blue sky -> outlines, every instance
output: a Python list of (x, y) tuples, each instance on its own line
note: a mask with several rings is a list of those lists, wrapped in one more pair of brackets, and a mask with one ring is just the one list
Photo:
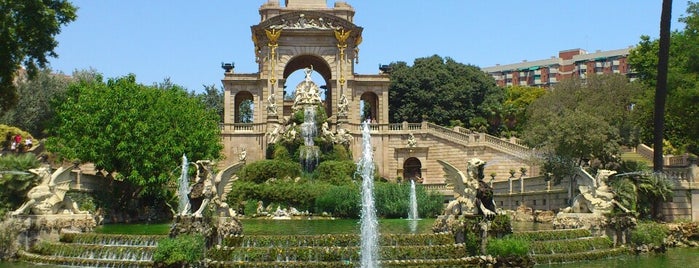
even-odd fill
[[(589, 51), (619, 49), (637, 44), (641, 35), (658, 36), (661, 0), (597, 0), (575, 1), (553, 0), (526, 1), (490, 0), (441, 0), (437, 1), (417, 0), (346, 0), (356, 11), (354, 23), (364, 28), (360, 54), (360, 62), (355, 68), (356, 73), (373, 74), (378, 72), (378, 65), (401, 61), (411, 64), (415, 58), (437, 55), (454, 58), (458, 62), (482, 67), (555, 57), (560, 50), (579, 48)], [(145, 84), (161, 82), (168, 77), (175, 83), (199, 93), (205, 84), (220, 87), (223, 71), (220, 67), (221, 62), (235, 62), (237, 73), (257, 73), (249, 27), (259, 23), (258, 8), (268, 0), (211, 0), (205, 1), (165, 0), (73, 0), (73, 4), (79, 7), (77, 20), (66, 26), (58, 36), (57, 58), (51, 58), (51, 68), (55, 71), (70, 74), (75, 70), (93, 68), (107, 77), (116, 77), (134, 73), (138, 81)], [(687, 2), (675, 0), (673, 4), (672, 29), (684, 27), (676, 20), (685, 13)], [(329, 6), (334, 5), (335, 0), (327, 0)]]

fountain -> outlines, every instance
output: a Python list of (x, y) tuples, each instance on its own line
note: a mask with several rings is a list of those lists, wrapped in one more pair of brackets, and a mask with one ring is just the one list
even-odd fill
[(378, 261), (379, 255), (378, 246), (378, 224), (374, 202), (373, 191), (374, 164), (373, 161), (373, 149), (371, 143), (369, 124), (366, 120), (362, 125), (363, 153), (361, 158), (357, 166), (357, 172), (361, 175), (362, 181), (362, 185), (361, 198), (362, 202), (360, 226), (361, 236), (360, 256), (361, 258), (361, 267), (378, 267)]
[(417, 230), (417, 224), (419, 220), (417, 202), (415, 184), (415, 180), (411, 180), (410, 194), (409, 197), (410, 198), (409, 209), (408, 214), (409, 226), (411, 233), (415, 233)]
[(301, 148), (300, 153), (300, 158), (303, 163), (304, 170), (307, 172), (311, 172), (318, 164), (319, 154), (319, 150), (317, 146), (316, 147), (313, 140), (317, 134), (317, 129), (315, 120), (316, 110), (315, 106), (304, 106), (304, 121), (301, 126), (301, 134), (304, 140), (304, 144)]
[(417, 220), (419, 219), (418, 215), (418, 211), (415, 184), (415, 180), (411, 180), (410, 195), (410, 205), (408, 215), (408, 219), (411, 220)]
[(178, 214), (183, 215), (188, 213), (189, 207), (188, 208), (189, 203), (187, 195), (190, 191), (189, 187), (188, 170), (188, 160), (185, 154), (183, 154), (182, 159), (182, 171), (178, 181), (178, 194), (179, 198), (178, 209)]

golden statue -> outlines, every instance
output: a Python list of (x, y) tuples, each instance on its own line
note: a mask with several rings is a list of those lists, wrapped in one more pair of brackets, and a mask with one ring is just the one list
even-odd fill
[(265, 31), (266, 35), (269, 40), (269, 44), (273, 45), (277, 44), (277, 42), (281, 34), (282, 30), (273, 29), (269, 30), (265, 29)]
[(334, 30), (335, 36), (338, 41), (339, 44), (342, 45), (346, 45), (346, 41), (352, 31), (345, 31), (344, 29), (340, 30), (342, 31)]

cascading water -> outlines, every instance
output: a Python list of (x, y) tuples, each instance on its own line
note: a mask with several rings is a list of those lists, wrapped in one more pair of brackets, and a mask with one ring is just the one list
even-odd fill
[(419, 219), (418, 215), (418, 211), (416, 193), (416, 188), (415, 181), (411, 180), (410, 194), (409, 199), (410, 197), (410, 205), (408, 215), (408, 219), (411, 220), (415, 220)]
[(365, 121), (362, 126), (363, 151), (362, 156), (357, 166), (357, 173), (361, 175), (362, 181), (362, 189), (361, 196), (362, 204), (360, 226), (361, 236), (360, 234), (361, 241), (360, 250), (361, 267), (378, 267), (379, 251), (378, 239), (379, 235), (373, 193), (373, 180), (374, 174), (373, 151), (370, 133), (369, 124)]
[(408, 219), (409, 220), (408, 225), (409, 228), (411, 233), (416, 233), (417, 231), (417, 227), (419, 219), (416, 193), (415, 184), (415, 180), (411, 180), (410, 194), (409, 196), (410, 200), (409, 204)]
[(188, 167), (189, 164), (186, 155), (183, 154), (182, 159), (182, 172), (180, 177), (178, 181), (179, 185), (178, 186), (178, 194), (179, 200), (178, 207), (178, 211), (180, 215), (188, 213), (188, 209), (189, 200), (187, 196), (190, 190), (189, 188)]
[(318, 147), (314, 145), (313, 139), (317, 136), (317, 128), (315, 120), (316, 111), (314, 106), (304, 106), (304, 121), (301, 126), (301, 134), (304, 140), (304, 144), (300, 151), (300, 158), (305, 171), (310, 173), (318, 165), (319, 153)]

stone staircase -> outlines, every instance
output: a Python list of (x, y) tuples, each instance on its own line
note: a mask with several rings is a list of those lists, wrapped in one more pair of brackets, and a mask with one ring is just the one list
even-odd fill
[(153, 267), (152, 257), (158, 240), (167, 236), (153, 235), (117, 235), (86, 233), (67, 233), (62, 235), (59, 242), (42, 242), (32, 248), (30, 252), (20, 251), (19, 256), (20, 260), (30, 263), (52, 265), (87, 267)]
[(620, 156), (621, 160), (626, 161), (631, 161), (640, 162), (645, 164), (649, 167), (653, 166), (652, 160), (651, 160), (640, 154), (634, 151), (626, 151), (628, 152), (623, 152)]
[(578, 262), (616, 257), (630, 254), (630, 251), (625, 247), (615, 247), (612, 241), (607, 236), (592, 236), (589, 230), (583, 229), (567, 229), (565, 230), (548, 230), (542, 231), (520, 232), (514, 233), (513, 236), (525, 239), (530, 241), (531, 255), (537, 265), (542, 265), (558, 263)]

